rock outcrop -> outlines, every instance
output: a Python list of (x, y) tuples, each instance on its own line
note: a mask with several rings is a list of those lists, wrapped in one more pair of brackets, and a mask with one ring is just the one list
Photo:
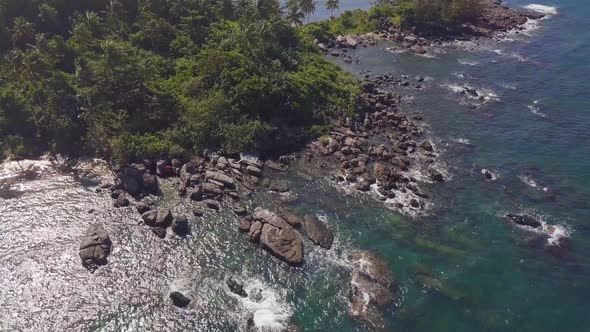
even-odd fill
[(309, 239), (315, 244), (321, 247), (326, 249), (330, 249), (333, 243), (334, 237), (333, 233), (327, 226), (323, 221), (319, 220), (316, 216), (312, 215), (305, 215), (304, 220), (305, 230)]
[(89, 227), (86, 232), (84, 237), (80, 245), (79, 255), (85, 267), (93, 273), (99, 266), (107, 264), (107, 258), (111, 251), (112, 243), (108, 234), (102, 225), (97, 224)]

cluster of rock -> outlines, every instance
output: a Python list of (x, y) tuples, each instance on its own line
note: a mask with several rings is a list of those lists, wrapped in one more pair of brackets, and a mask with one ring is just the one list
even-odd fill
[(304, 256), (303, 245), (303, 239), (298, 229), (303, 224), (307, 235), (311, 242), (325, 249), (330, 249), (333, 243), (334, 237), (333, 232), (328, 228), (326, 224), (314, 216), (306, 215), (302, 224), (300, 218), (288, 209), (282, 209), (277, 213), (272, 212), (263, 208), (257, 207), (252, 215), (242, 219), (239, 225), (239, 230), (248, 234), (251, 242), (258, 244), (264, 249), (273, 255), (291, 265), (297, 266), (302, 264)]
[(377, 39), (384, 39), (396, 42), (396, 48), (405, 49), (417, 54), (426, 54), (429, 47), (435, 47), (445, 42), (459, 40), (471, 40), (482, 37), (488, 38), (511, 31), (518, 31), (524, 29), (524, 25), (529, 19), (538, 20), (546, 15), (531, 10), (511, 8), (504, 5), (501, 0), (480, 0), (482, 11), (481, 17), (471, 23), (458, 25), (451, 27), (438, 27), (419, 30), (415, 27), (410, 30), (401, 28), (385, 17), (380, 18), (379, 31), (367, 34), (343, 36), (339, 36), (337, 41), (330, 41), (323, 43), (317, 42), (318, 47), (324, 52), (340, 57), (340, 52), (333, 50), (341, 47), (344, 51), (348, 48), (355, 48), (359, 45), (374, 45)]
[(384, 88), (397, 82), (392, 76), (381, 76), (364, 84), (360, 102), (367, 111), (363, 121), (356, 121), (349, 119), (345, 121), (336, 121), (329, 137), (324, 137), (310, 145), (310, 149), (316, 154), (329, 157), (340, 162), (340, 169), (337, 179), (341, 184), (345, 184), (361, 192), (369, 192), (375, 187), (378, 199), (383, 200), (392, 199), (399, 210), (408, 212), (424, 209), (428, 195), (420, 191), (416, 179), (408, 173), (414, 161), (420, 160), (429, 165), (425, 171), (427, 177), (434, 182), (443, 182), (446, 176), (432, 166), (437, 156), (430, 141), (424, 139), (420, 123), (422, 119), (421, 115), (415, 114), (411, 116), (398, 112), (396, 105), (401, 99)]
[(349, 294), (349, 298), (351, 305), (351, 315), (368, 323), (377, 329), (383, 329), (385, 325), (381, 312), (382, 307), (392, 304), (395, 298), (396, 287), (391, 273), (386, 263), (374, 254), (366, 251), (361, 251), (350, 254), (348, 258), (353, 267), (351, 278)]
[(376, 44), (376, 39), (372, 33), (363, 35), (358, 36), (352, 35), (344, 36), (340, 35), (334, 40), (327, 40), (321, 43), (319, 40), (315, 40), (317, 47), (325, 54), (329, 54), (335, 57), (342, 57), (343, 61), (347, 63), (353, 63), (351, 62), (361, 63), (358, 57), (353, 57), (347, 54), (349, 49), (355, 49), (358, 47), (365, 47)]
[(156, 207), (145, 202), (139, 202), (136, 207), (141, 216), (143, 223), (150, 227), (153, 233), (160, 238), (165, 238), (168, 229), (170, 226), (174, 233), (180, 236), (186, 236), (190, 231), (188, 220), (187, 216), (181, 215), (173, 216), (172, 212), (168, 209), (157, 209)]

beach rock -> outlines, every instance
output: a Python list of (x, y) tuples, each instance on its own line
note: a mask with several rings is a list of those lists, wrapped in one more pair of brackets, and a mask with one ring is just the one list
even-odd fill
[(198, 201), (202, 200), (203, 196), (203, 191), (201, 187), (200, 186), (194, 188), (190, 195), (190, 199), (194, 201)]
[(129, 206), (130, 203), (129, 200), (124, 193), (120, 193), (117, 198), (114, 204), (115, 207), (125, 207)]
[(348, 255), (348, 259), (351, 263), (355, 270), (357, 270), (365, 274), (372, 280), (387, 288), (392, 287), (394, 283), (392, 274), (385, 261), (383, 261), (380, 257), (373, 253), (368, 251), (357, 251)]
[(204, 211), (201, 209), (198, 208), (193, 210), (193, 215), (197, 217), (202, 217), (204, 215)]
[(433, 152), (434, 150), (434, 149), (430, 141), (425, 141), (419, 146), (424, 150), (429, 152)]
[(96, 270), (98, 266), (107, 264), (107, 258), (111, 251), (112, 243), (108, 234), (102, 225), (98, 224), (89, 226), (80, 244), (79, 255), (82, 261), (83, 266), (92, 272)]
[(291, 227), (282, 229), (267, 223), (263, 225), (260, 237), (260, 242), (262, 247), (280, 259), (288, 263), (288, 264), (297, 266), (301, 264), (303, 260), (303, 242), (300, 234)]
[(189, 228), (188, 219), (185, 215), (179, 215), (175, 217), (174, 216), (174, 220), (172, 224), (172, 229), (177, 235), (182, 236), (186, 236), (190, 232)]
[(239, 296), (244, 298), (248, 297), (248, 295), (244, 288), (244, 284), (238, 281), (237, 280), (230, 276), (231, 277), (227, 278), (226, 283), (230, 291), (235, 294)]
[(177, 307), (184, 308), (188, 306), (190, 304), (191, 300), (180, 292), (175, 291), (175, 292), (170, 293), (169, 297), (172, 301), (173, 305)]
[(149, 194), (159, 194), (159, 187), (157, 178), (153, 175), (148, 173), (146, 166), (139, 164), (131, 164), (131, 165), (123, 167), (118, 176), (120, 182), (123, 188), (132, 196), (137, 196), (142, 193)]
[(247, 215), (248, 211), (247, 211), (246, 207), (245, 207), (241, 205), (236, 205), (238, 206), (234, 206), (232, 209), (235, 214), (239, 216), (243, 216)]
[(317, 245), (321, 247), (326, 249), (330, 249), (333, 243), (334, 237), (333, 232), (329, 229), (325, 223), (320, 220), (315, 216), (311, 215), (306, 215), (304, 218), (304, 222), (305, 228), (307, 235), (312, 242)]
[(528, 215), (523, 215), (507, 214), (506, 217), (511, 221), (516, 224), (535, 228), (539, 228), (543, 225), (539, 221)]
[(262, 172), (258, 167), (250, 165), (251, 166), (247, 166), (246, 171), (249, 174), (257, 177), (261, 177), (262, 173)]
[(170, 226), (171, 225), (174, 218), (170, 210), (168, 209), (160, 209), (162, 210), (158, 210), (156, 219), (154, 225), (154, 227), (166, 228)]

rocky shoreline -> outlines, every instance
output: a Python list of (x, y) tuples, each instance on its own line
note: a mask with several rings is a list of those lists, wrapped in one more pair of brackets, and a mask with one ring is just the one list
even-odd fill
[(502, 38), (511, 32), (517, 34), (524, 30), (526, 23), (530, 20), (536, 20), (543, 19), (546, 15), (530, 9), (508, 7), (500, 0), (481, 0), (482, 16), (476, 21), (451, 28), (445, 27), (433, 28), (422, 31), (415, 28), (408, 30), (391, 25), (388, 20), (382, 20), (381, 27), (379, 31), (356, 35), (339, 36), (334, 40), (317, 42), (318, 47), (322, 52), (337, 57), (341, 56), (346, 63), (360, 63), (360, 59), (347, 55), (347, 50), (370, 45), (375, 45), (378, 40), (386, 40), (394, 43), (390, 50), (408, 51), (420, 55), (426, 55), (430, 49), (439, 47), (450, 42), (477, 40), (483, 38)]

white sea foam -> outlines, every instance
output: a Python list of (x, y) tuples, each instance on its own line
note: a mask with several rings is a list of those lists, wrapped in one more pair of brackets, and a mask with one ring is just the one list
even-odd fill
[(515, 84), (509, 83), (503, 83), (501, 84), (500, 85), (500, 86), (506, 89), (513, 90), (517, 90), (517, 88)]
[(481, 172), (484, 176), (489, 173), (491, 175), (491, 179), (488, 180), (490, 181), (496, 181), (500, 176), (498, 172), (488, 169), (482, 169)]
[(458, 62), (463, 65), (475, 66), (479, 65), (479, 62), (474, 60), (464, 59), (458, 59)]
[(465, 78), (465, 74), (464, 73), (454, 72), (452, 75), (458, 78), (463, 79)]
[(538, 105), (539, 101), (537, 100), (535, 100), (532, 104), (528, 105), (527, 106), (529, 110), (532, 114), (534, 114), (543, 118), (546, 118), (544, 117), (548, 116), (540, 111), (540, 107)]
[[(464, 94), (467, 98), (477, 100), (481, 100), (481, 97), (483, 97), (483, 101), (486, 102), (492, 100), (499, 101), (500, 99), (496, 92), (488, 88), (476, 89), (472, 87), (466, 85), (450, 84), (443, 84), (442, 87), (445, 87), (451, 91), (458, 94)], [(478, 95), (474, 96), (469, 93), (466, 93), (466, 89), (475, 89)]]
[(461, 144), (467, 145), (471, 144), (471, 140), (470, 140), (466, 138), (452, 138), (451, 140), (454, 142)]
[(527, 175), (522, 175), (524, 176), (519, 176), (522, 182), (529, 186), (533, 188), (538, 188), (538, 185), (532, 177)]
[(244, 310), (252, 315), (254, 324), (258, 331), (265, 332), (275, 332), (283, 331), (288, 327), (293, 311), (286, 299), (286, 291), (274, 289), (257, 279), (251, 279), (244, 283), (244, 289), (249, 296), (245, 298), (239, 296), (232, 293), (226, 288), (226, 292), (239, 300)]
[(557, 15), (558, 11), (556, 7), (543, 5), (537, 4), (530, 4), (523, 7), (530, 10), (531, 10), (548, 15)]

